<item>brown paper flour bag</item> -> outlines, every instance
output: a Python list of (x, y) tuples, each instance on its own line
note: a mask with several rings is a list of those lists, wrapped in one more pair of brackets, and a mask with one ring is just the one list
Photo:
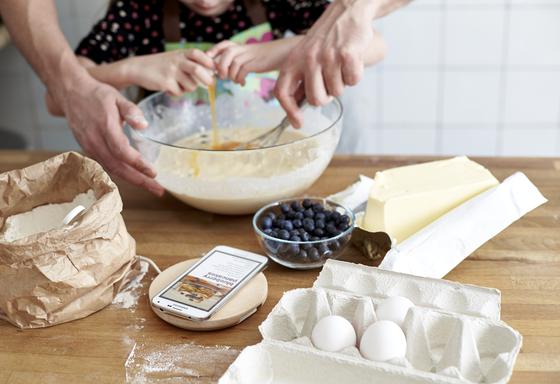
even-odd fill
[(0, 175), (0, 233), (7, 218), (45, 204), (70, 202), (78, 194), (93, 190), (96, 200), (84, 214), (69, 226), (33, 235), (10, 242), (0, 237), (0, 316), (19, 328), (36, 328), (49, 326), (85, 317), (110, 304), (135, 260), (135, 241), (128, 233), (121, 215), (122, 203), (117, 187), (99, 164), (75, 152), (69, 152), (23, 169), (10, 171)]

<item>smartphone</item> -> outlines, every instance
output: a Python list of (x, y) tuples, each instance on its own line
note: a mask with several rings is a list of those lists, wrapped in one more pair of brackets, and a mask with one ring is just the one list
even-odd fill
[(181, 317), (191, 320), (199, 321), (207, 319), (237, 293), (242, 287), (267, 266), (268, 258), (264, 256), (230, 247), (224, 246), (218, 246), (213, 249), (199, 261), (153, 297), (152, 304), (160, 310)]

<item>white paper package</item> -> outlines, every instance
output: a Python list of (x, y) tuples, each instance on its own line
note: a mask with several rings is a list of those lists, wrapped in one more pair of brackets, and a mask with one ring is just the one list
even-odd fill
[(439, 278), (443, 277), (478, 248), (521, 217), (530, 211), (545, 203), (547, 200), (523, 173), (517, 172), (506, 179), (499, 185), (469, 200), (424, 228), (401, 243), (394, 246), (385, 256), (379, 267), (383, 269), (426, 277)]
[[(521, 335), (499, 319), (499, 291), (440, 280), (417, 277), (344, 262), (329, 260), (312, 288), (287, 291), (259, 328), (264, 340), (257, 345), (245, 348), (221, 379), (220, 384), (287, 383), (318, 383), (325, 384), (345, 382), (351, 383), (442, 384), (476, 383), (499, 384), (508, 382), (521, 346)], [(356, 347), (350, 347), (338, 352), (326, 352), (316, 349), (310, 341), (310, 334), (315, 323), (323, 317), (332, 314), (344, 317), (354, 325), (358, 335), (377, 318), (375, 312), (378, 303), (385, 297), (401, 295), (409, 298), (416, 305), (408, 313), (403, 326), (407, 341), (406, 357), (385, 362), (374, 362), (363, 358)]]
[(349, 209), (354, 210), (363, 204), (367, 202), (370, 191), (373, 187), (374, 181), (372, 178), (363, 175), (359, 175), (359, 180), (344, 190), (330, 196), (328, 196), (328, 199), (333, 201), (344, 206)]

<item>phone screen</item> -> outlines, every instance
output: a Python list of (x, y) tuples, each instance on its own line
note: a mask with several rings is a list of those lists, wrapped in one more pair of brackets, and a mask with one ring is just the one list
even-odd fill
[(161, 297), (205, 311), (209, 311), (215, 306), (248, 277), (256, 269), (261, 265), (259, 262), (237, 255), (230, 254), (222, 251), (214, 251), (211, 255), (180, 279), (162, 294)]

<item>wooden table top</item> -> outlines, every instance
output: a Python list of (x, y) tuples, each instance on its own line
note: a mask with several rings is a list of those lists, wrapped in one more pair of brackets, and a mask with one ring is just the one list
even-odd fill
[[(292, 271), (271, 263), (266, 272), (269, 284), (269, 296), (264, 306), (248, 320), (233, 328), (217, 332), (195, 333), (175, 328), (163, 322), (151, 312), (146, 297), (151, 275), (145, 278), (138, 304), (129, 308), (113, 305), (87, 318), (45, 329), (21, 331), (6, 323), (0, 321), (0, 383), (108, 383), (133, 382), (198, 383), (215, 382), (244, 346), (258, 343), (261, 339), (257, 328), (280, 298), (283, 292), (294, 288), (311, 286), (319, 271)], [(525, 216), (483, 246), (445, 277), (449, 280), (498, 288), (502, 293), (502, 318), (524, 336), (523, 345), (511, 383), (560, 383), (560, 159), (512, 158), (478, 158), (474, 160), (488, 167), (497, 178), (502, 180), (516, 171), (523, 171), (550, 201)], [(118, 181), (124, 203), (124, 218), (130, 233), (137, 240), (138, 254), (153, 258), (163, 269), (185, 259), (198, 257), (219, 243), (257, 252), (261, 251), (252, 232), (250, 217), (222, 217), (195, 210), (167, 196), (161, 199)], [(406, 164), (435, 159), (423, 157), (336, 157), (322, 177), (309, 191), (314, 195), (328, 195), (344, 188), (356, 180), (359, 174), (373, 175), (375, 171)], [(47, 158), (53, 154), (42, 152), (0, 151), (0, 172), (23, 167)], [(372, 264), (350, 247), (342, 259), (368, 264)]]

